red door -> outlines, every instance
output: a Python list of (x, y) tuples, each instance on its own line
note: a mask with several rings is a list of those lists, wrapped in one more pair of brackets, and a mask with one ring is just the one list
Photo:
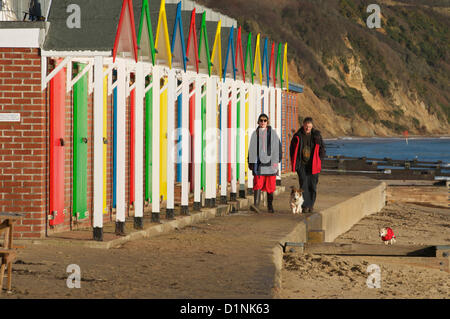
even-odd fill
[(231, 131), (231, 114), (232, 116), (231, 109), (231, 95), (230, 98), (228, 105), (227, 112), (227, 136), (228, 134), (227, 141), (227, 150), (228, 154), (227, 159), (228, 164), (227, 165), (227, 181), (231, 183), (231, 159), (232, 161), (231, 154), (231, 140), (232, 136)]
[(49, 223), (51, 226), (63, 223), (64, 219), (64, 148), (65, 144), (64, 133), (65, 127), (64, 123), (65, 119), (64, 115), (65, 111), (66, 73), (64, 67), (50, 82), (50, 210)]
[[(189, 166), (189, 176), (190, 188), (190, 192), (193, 192), (194, 188), (194, 180), (195, 182), (194, 173), (195, 175), (194, 168), (194, 161), (195, 157), (194, 142), (195, 138), (194, 134), (195, 116), (195, 94), (194, 94), (190, 97), (189, 102), (189, 120), (190, 142), (190, 146), (191, 148)], [(194, 89), (191, 85), (190, 92), (191, 94)]]
[(130, 182), (130, 194), (129, 199), (130, 205), (134, 205), (135, 197), (135, 140), (135, 88), (130, 93), (130, 117), (131, 115), (130, 122), (130, 174), (129, 178)]

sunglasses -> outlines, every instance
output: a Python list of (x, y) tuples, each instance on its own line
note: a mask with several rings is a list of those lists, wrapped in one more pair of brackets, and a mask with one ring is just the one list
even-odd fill
[(260, 119), (260, 122), (267, 122), (267, 119)]

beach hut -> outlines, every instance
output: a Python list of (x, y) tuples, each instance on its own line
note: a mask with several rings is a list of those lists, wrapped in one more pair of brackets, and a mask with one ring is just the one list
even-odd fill
[[(170, 59), (170, 63), (166, 64), (170, 67), (163, 72), (168, 75), (163, 75), (160, 80), (161, 84), (160, 101), (161, 108), (160, 117), (160, 179), (161, 185), (160, 196), (161, 202), (166, 202), (166, 218), (170, 219), (174, 219), (175, 195), (174, 197), (176, 175), (175, 168), (176, 157), (174, 153), (175, 139), (179, 137), (175, 134), (176, 130), (175, 120), (178, 115), (176, 111), (175, 102), (177, 99), (176, 95), (178, 84), (177, 78), (175, 73), (176, 69), (186, 71), (185, 41), (181, 7), (181, 3), (176, 4), (167, 4), (162, 9), (162, 4), (159, 12), (158, 25), (162, 27), (167, 25), (167, 31), (164, 31), (164, 37), (159, 38), (165, 43), (163, 47), (169, 46), (171, 51)], [(169, 45), (164, 41), (170, 41)]]
[(211, 67), (210, 76), (214, 77), (217, 81), (217, 88), (219, 91), (220, 98), (218, 102), (220, 106), (218, 110), (219, 118), (216, 120), (217, 126), (220, 130), (219, 165), (220, 195), (220, 201), (222, 204), (227, 203), (227, 190), (228, 182), (227, 178), (228, 158), (228, 136), (227, 132), (228, 122), (228, 105), (229, 101), (228, 92), (223, 76), (222, 57), (223, 52), (222, 47), (221, 20), (217, 21), (210, 21), (206, 22), (208, 43), (212, 44), (212, 48), (210, 58)]
[[(185, 25), (189, 22), (188, 41), (184, 47), (186, 59), (186, 72), (182, 76), (181, 83), (181, 94), (177, 94), (179, 133), (180, 148), (179, 152), (180, 160), (177, 167), (178, 173), (181, 177), (181, 215), (188, 215), (189, 195), (194, 186), (190, 172), (190, 167), (192, 151), (191, 134), (193, 130), (191, 123), (193, 124), (194, 114), (190, 111), (195, 105), (195, 97), (192, 96), (190, 90), (190, 78), (194, 77), (198, 72), (198, 59), (196, 51), (197, 44), (195, 40), (196, 34), (193, 33), (192, 27), (192, 23), (195, 23), (195, 18), (193, 20), (193, 15), (195, 16), (195, 10), (190, 15), (190, 20), (184, 19), (181, 14), (181, 18)], [(185, 31), (185, 27), (183, 27), (183, 37)]]
[[(251, 134), (254, 130), (256, 121), (255, 116), (256, 113), (255, 108), (255, 89), (254, 82), (253, 59), (252, 32), (247, 33), (243, 32), (242, 41), (242, 45), (244, 52), (244, 61), (245, 77), (247, 89), (246, 116), (245, 114), (246, 122), (246, 155), (248, 152), (248, 146), (250, 143)], [(253, 192), (253, 178), (252, 171), (248, 169), (248, 163), (246, 163), (247, 177), (247, 193), (251, 195)], [(245, 161), (248, 161), (247, 156)]]
[[(130, 59), (136, 63), (138, 59), (137, 44), (135, 29), (134, 12), (131, 0), (125, 1), (123, 3), (113, 48), (113, 63), (117, 62), (117, 126), (116, 130), (117, 138), (117, 142), (116, 191), (116, 232), (122, 234), (124, 233), (125, 220), (126, 216), (125, 188), (126, 182), (125, 176), (126, 164), (125, 156), (126, 144), (126, 99), (129, 92), (133, 91), (130, 86), (129, 74), (126, 69), (126, 64)], [(131, 151), (129, 163), (130, 171), (129, 198), (134, 204), (135, 179), (134, 163), (135, 153)], [(135, 218), (143, 218), (143, 206), (138, 198), (135, 207)], [(130, 135), (131, 144), (134, 146), (136, 133), (134, 125), (131, 125), (133, 131)], [(135, 106), (135, 102), (138, 97), (133, 93), (130, 98), (130, 106), (132, 110)], [(131, 118), (131, 123), (135, 124), (135, 119)], [(137, 115), (132, 111), (132, 116)], [(99, 64), (104, 62), (99, 60)], [(139, 159), (142, 157), (138, 155)], [(94, 128), (96, 127), (94, 122)]]
[[(195, 146), (192, 142), (191, 138), (194, 133), (196, 98), (195, 78), (197, 77), (197, 71), (198, 59), (192, 53), (195, 49), (196, 44), (192, 47), (193, 38), (189, 38), (191, 32), (190, 21), (192, 17), (192, 12), (187, 12), (182, 10), (182, 4), (180, 1), (176, 6), (172, 39), (173, 51), (177, 56), (174, 60), (181, 61), (175, 66), (184, 71), (182, 75), (177, 76), (177, 87), (176, 91), (177, 107), (177, 133), (176, 138), (178, 142), (178, 156), (176, 168), (177, 172), (177, 178), (181, 183), (181, 200), (182, 214), (188, 214), (189, 192), (195, 189), (195, 185), (189, 173), (190, 172), (193, 152)], [(190, 52), (186, 51), (188, 45), (190, 48)], [(188, 40), (186, 44), (186, 35)], [(195, 204), (196, 208), (199, 205)]]
[[(217, 23), (211, 22), (207, 23), (206, 18), (206, 10), (201, 14), (196, 14), (196, 29), (198, 37), (198, 47), (199, 69), (200, 73), (208, 75), (206, 79), (206, 109), (204, 142), (208, 143), (209, 147), (205, 149), (205, 184), (205, 204), (208, 208), (216, 206), (217, 186), (218, 149), (217, 136), (217, 128), (220, 126), (218, 114), (221, 112), (218, 108), (220, 100), (218, 96), (220, 92), (219, 86), (221, 75), (212, 71), (212, 66), (210, 45), (214, 45), (215, 41), (214, 34)], [(214, 59), (221, 64), (221, 56), (218, 56)]]
[[(281, 139), (281, 116), (282, 112), (281, 107), (281, 90), (277, 86), (277, 77), (276, 73), (277, 69), (275, 53), (276, 53), (275, 48), (276, 47), (275, 42), (273, 42), (271, 48), (270, 58), (269, 62), (269, 66), (270, 84), (271, 84), (270, 91), (270, 115), (272, 118), (272, 122), (280, 139)], [(281, 186), (281, 162), (278, 167), (277, 184)]]
[(206, 98), (207, 100), (206, 91), (206, 77), (194, 72), (191, 77), (193, 85), (193, 94), (191, 100), (191, 112), (192, 116), (191, 127), (193, 147), (192, 153), (193, 165), (191, 165), (192, 171), (192, 176), (194, 188), (194, 210), (199, 210), (206, 199), (206, 168), (203, 155), (205, 146), (204, 140), (206, 127)]
[(230, 184), (230, 200), (235, 202), (237, 195), (236, 152), (236, 136), (237, 114), (237, 90), (236, 75), (234, 47), (234, 27), (222, 27), (223, 35), (221, 39), (221, 45), (223, 61), (222, 77), (223, 81), (222, 88), (222, 94), (225, 94), (229, 96), (226, 113), (227, 113), (227, 149), (227, 180)]
[(236, 41), (235, 60), (236, 81), (238, 82), (239, 93), (237, 115), (237, 136), (236, 155), (237, 167), (236, 167), (239, 183), (239, 198), (246, 198), (246, 186), (245, 186), (247, 167), (247, 160), (248, 146), (246, 143), (246, 131), (248, 128), (248, 124), (246, 120), (246, 116), (248, 113), (248, 85), (245, 84), (245, 76), (244, 57), (242, 45), (242, 36), (241, 27), (239, 27), (237, 31)]
[[(197, 73), (199, 72), (198, 65), (198, 51), (197, 36), (195, 20), (196, 12), (195, 14), (195, 7), (191, 12), (185, 11), (181, 11), (181, 20), (184, 21), (183, 26), (183, 33), (186, 41), (186, 49), (185, 53), (186, 59), (186, 71), (192, 71)], [(177, 140), (177, 177), (176, 181), (181, 184), (183, 180), (182, 177), (182, 129), (183, 125), (182, 119), (183, 119), (182, 96), (178, 94), (177, 103), (177, 129), (178, 133)]]
[[(173, 163), (173, 157), (170, 153), (173, 149), (172, 144), (174, 139), (168, 135), (174, 133), (174, 118), (175, 114), (174, 109), (176, 86), (176, 82), (175, 71), (172, 67), (172, 53), (170, 41), (165, 1), (162, 0), (160, 4), (155, 42), (156, 56), (156, 63), (152, 71), (153, 85), (153, 132), (158, 132), (159, 134), (153, 135), (152, 144), (153, 149), (152, 174), (152, 190), (153, 194), (152, 207), (152, 221), (159, 221), (160, 202), (165, 201), (167, 217), (173, 219), (174, 199), (174, 186), (175, 178)], [(169, 13), (171, 17), (175, 16), (173, 8)], [(157, 201), (154, 194), (160, 194)]]
[[(51, 24), (41, 51), (42, 89), (46, 89), (49, 82), (51, 91), (50, 116), (56, 124), (55, 116), (59, 116), (58, 121), (62, 127), (55, 128), (52, 123), (49, 131), (58, 135), (59, 147), (54, 143), (49, 143), (56, 153), (50, 158), (51, 175), (59, 176), (51, 182), (53, 191), (50, 195), (51, 208), (49, 214), (50, 225), (60, 230), (66, 229), (72, 224), (82, 225), (90, 220), (86, 217), (92, 212), (92, 222), (95, 239), (101, 240), (105, 212), (109, 211), (106, 205), (110, 204), (105, 183), (110, 175), (106, 168), (107, 164), (105, 157), (108, 153), (107, 145), (109, 138), (107, 128), (108, 122), (105, 117), (108, 113), (108, 103), (104, 103), (107, 94), (105, 77), (112, 69), (105, 69), (105, 62), (113, 63), (113, 56), (124, 56), (136, 60), (137, 50), (132, 1), (125, 1), (109, 6), (103, 10), (98, 10), (105, 4), (99, 1), (94, 4), (80, 0), (75, 4), (82, 10), (88, 12), (93, 9), (105, 15), (115, 12), (115, 18), (106, 22), (101, 19), (94, 19), (88, 16), (84, 30), (88, 32), (88, 36), (80, 37), (78, 28), (67, 28), (64, 21), (57, 19), (67, 9), (59, 3), (53, 5), (49, 19)], [(66, 162), (62, 162), (61, 149), (67, 157), (73, 150), (73, 171), (70, 175), (64, 174)], [(74, 131), (68, 130), (69, 134), (73, 134), (74, 139), (65, 138), (65, 133), (61, 133), (68, 121), (67, 113), (74, 115)], [(66, 178), (74, 179), (74, 188), (68, 190), (73, 192), (73, 204), (65, 200), (67, 189)], [(74, 109), (67, 109), (66, 96), (73, 88), (74, 97), (70, 104)], [(118, 30), (118, 34), (114, 41), (114, 33), (99, 37), (103, 29)], [(48, 74), (48, 67), (54, 60), (59, 64)], [(86, 107), (92, 102), (91, 112), (86, 118)], [(84, 155), (87, 150), (92, 149), (92, 159)], [(118, 223), (122, 218), (120, 211), (116, 216)], [(67, 40), (72, 38), (81, 38), (76, 42)], [(90, 190), (86, 187), (91, 181), (93, 186)], [(66, 211), (72, 212), (67, 218)], [(63, 116), (59, 113), (65, 109)], [(124, 163), (118, 160), (118, 165)], [(88, 175), (87, 170), (92, 171)], [(88, 123), (84, 122), (87, 117)]]
[[(139, 50), (138, 54), (141, 61), (154, 65), (156, 51), (154, 46), (154, 42), (152, 26), (152, 20), (148, 0), (144, 0), (142, 3), (142, 8), (140, 18), (138, 34), (137, 39)], [(145, 179), (144, 200), (147, 205), (151, 203), (152, 197), (151, 177), (152, 171), (151, 162), (152, 164), (152, 87), (150, 86), (148, 90), (144, 92), (145, 96), (145, 161), (144, 165), (145, 169), (144, 171)], [(148, 74), (145, 84), (147, 86), (150, 81)]]
[[(115, 222), (116, 234), (124, 235), (126, 218), (132, 217), (135, 229), (143, 228), (144, 212), (151, 213), (152, 222), (159, 222), (161, 209), (166, 209), (166, 219), (173, 219), (176, 199), (175, 177), (181, 182), (181, 214), (189, 214), (189, 192), (193, 192), (194, 209), (215, 206), (218, 189), (221, 201), (226, 203), (228, 198), (245, 197), (246, 190), (251, 193), (252, 179), (245, 163), (249, 137), (241, 132), (255, 126), (257, 104), (261, 110), (262, 89), (268, 85), (262, 82), (263, 69), (268, 65), (261, 62), (260, 37), (255, 41), (229, 18), (187, 1), (180, 3), (143, 0), (106, 1), (72, 0), (71, 8), (82, 13), (82, 30), (77, 27), (76, 14), (71, 16), (71, 28), (65, 23), (69, 14), (65, 2), (53, 2), (48, 19), (48, 33), (42, 23), (34, 23), (41, 36), (23, 40), (24, 45), (31, 45), (31, 51), (17, 51), (26, 60), (36, 59), (33, 64), (39, 66), (38, 77), (30, 68), (30, 82), (40, 77), (41, 98), (33, 102), (42, 114), (49, 114), (49, 122), (23, 114), (26, 123), (39, 123), (28, 128), (20, 126), (20, 131), (35, 130), (49, 131), (48, 158), (43, 156), (41, 166), (50, 174), (35, 172), (32, 180), (40, 180), (45, 187), (36, 194), (47, 205), (37, 208), (17, 207), (24, 210), (37, 209), (33, 213), (41, 219), (40, 230), (31, 231), (30, 236), (39, 236), (92, 225), (94, 240), (103, 240), (103, 224), (111, 220)], [(283, 62), (277, 60), (277, 71), (287, 79), (287, 59), (283, 55)], [(171, 135), (176, 128), (187, 131), (186, 139)], [(173, 155), (174, 146), (179, 148), (178, 157)], [(192, 171), (189, 179), (189, 160), (192, 160)], [(174, 165), (177, 158), (182, 158), (181, 165)], [(1, 37), (0, 43), (13, 42)], [(231, 175), (229, 180), (227, 169), (229, 162)], [(39, 149), (36, 154), (48, 151)], [(217, 128), (225, 129), (220, 133)]]

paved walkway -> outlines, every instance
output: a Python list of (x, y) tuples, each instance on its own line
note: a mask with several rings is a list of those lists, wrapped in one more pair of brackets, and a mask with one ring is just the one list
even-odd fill
[[(133, 240), (113, 249), (98, 249), (82, 247), (35, 245), (29, 245), (21, 251), (14, 267), (13, 282), (13, 293), (8, 298), (73, 298), (272, 298), (276, 269), (273, 250), (283, 238), (293, 230), (305, 216), (291, 215), (289, 208), (290, 186), (298, 184), (296, 176), (289, 176), (282, 181), (287, 190), (275, 198), (274, 205), (277, 214), (242, 212), (212, 219), (148, 239)], [(318, 198), (316, 208), (321, 211), (373, 187), (380, 182), (361, 177), (335, 176), (320, 176)], [(68, 289), (66, 285), (67, 274), (66, 269), (69, 264), (76, 264), (81, 267), (81, 289)]]

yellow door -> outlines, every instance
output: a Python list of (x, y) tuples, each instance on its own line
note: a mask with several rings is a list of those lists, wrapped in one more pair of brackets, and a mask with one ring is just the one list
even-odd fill
[[(165, 89), (163, 93), (160, 94), (160, 196), (163, 196), (164, 200), (167, 198), (167, 140), (168, 136), (167, 127), (167, 106), (168, 108), (167, 101), (168, 103), (167, 96), (167, 89)], [(163, 87), (167, 85), (167, 78), (164, 78), (164, 82)]]

